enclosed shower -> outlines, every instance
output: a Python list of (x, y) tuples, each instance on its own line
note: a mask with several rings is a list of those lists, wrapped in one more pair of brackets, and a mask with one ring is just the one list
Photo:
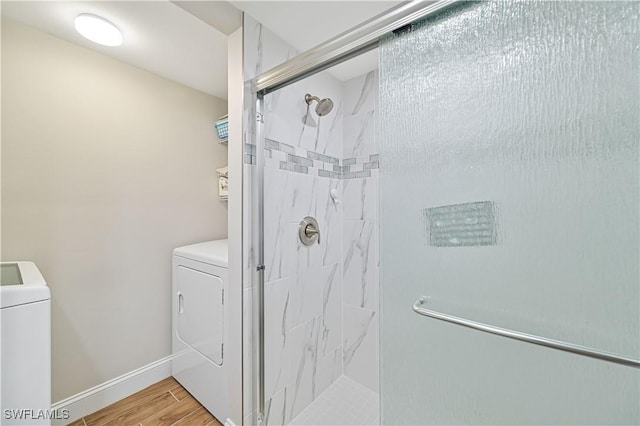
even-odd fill
[[(472, 424), (635, 424), (640, 422), (640, 288), (640, 2), (466, 2), (462, 1), (407, 2), (302, 55), (250, 16), (244, 15), (244, 134), (243, 411), (245, 424), (365, 425)], [(360, 73), (340, 72), (345, 63)], [(376, 54), (377, 65), (361, 59)]]

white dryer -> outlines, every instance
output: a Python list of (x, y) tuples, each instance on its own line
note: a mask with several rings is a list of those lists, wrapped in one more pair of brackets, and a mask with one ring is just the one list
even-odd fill
[(224, 353), (224, 344), (228, 340), (227, 315), (225, 308), (225, 297), (228, 273), (228, 240), (217, 240), (176, 248), (173, 253), (173, 307), (172, 311), (173, 331), (172, 344), (173, 348), (172, 373), (185, 389), (219, 420), (224, 423), (228, 416), (228, 376)]

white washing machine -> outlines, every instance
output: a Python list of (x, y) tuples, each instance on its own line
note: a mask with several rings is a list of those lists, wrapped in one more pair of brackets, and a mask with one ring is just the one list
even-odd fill
[(35, 264), (31, 262), (1, 262), (0, 267), (0, 342), (0, 384), (0, 425), (51, 425), (51, 324), (50, 291), (45, 281)]
[(172, 339), (173, 349), (172, 374), (180, 384), (222, 423), (228, 418), (228, 396), (229, 390), (228, 375), (224, 357), (224, 345), (228, 338), (227, 323), (227, 314), (225, 308), (225, 297), (228, 273), (228, 240), (217, 240), (176, 248), (173, 253), (173, 335)]

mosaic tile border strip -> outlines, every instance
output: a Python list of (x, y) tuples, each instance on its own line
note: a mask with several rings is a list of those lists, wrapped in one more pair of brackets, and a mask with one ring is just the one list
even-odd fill
[[(308, 151), (294, 146), (272, 140), (265, 139), (265, 166), (298, 173), (334, 179), (344, 179), (365, 178), (379, 175), (379, 154), (341, 159), (312, 151)], [(256, 165), (255, 155), (256, 151), (256, 145), (245, 143), (244, 158), (245, 164)]]

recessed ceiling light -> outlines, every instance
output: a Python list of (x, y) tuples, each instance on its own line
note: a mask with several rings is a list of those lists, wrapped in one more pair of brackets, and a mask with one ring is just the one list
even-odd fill
[(118, 46), (122, 44), (123, 40), (122, 34), (116, 26), (104, 18), (90, 14), (81, 14), (76, 17), (74, 22), (76, 30), (84, 37), (96, 43), (107, 46)]

